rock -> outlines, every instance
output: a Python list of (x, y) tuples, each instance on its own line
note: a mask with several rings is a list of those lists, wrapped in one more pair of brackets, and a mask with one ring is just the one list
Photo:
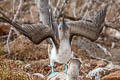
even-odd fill
[(104, 67), (108, 64), (104, 61), (98, 61), (96, 62), (97, 66), (98, 67)]
[(120, 80), (120, 70), (115, 72), (109, 74), (109, 75), (104, 76), (101, 80)]
[(7, 35), (9, 33), (10, 25), (6, 24), (2, 24), (1, 22), (0, 27), (0, 36)]
[(46, 80), (66, 80), (66, 74), (63, 72), (61, 72), (59, 73), (54, 77)]
[(111, 28), (107, 28), (105, 31), (106, 36), (111, 39), (116, 39), (120, 40), (120, 32), (118, 30)]
[(31, 75), (36, 76), (38, 76), (42, 78), (44, 78), (46, 77), (42, 74), (38, 73), (34, 73)]
[[(46, 41), (44, 41), (38, 45), (36, 45), (30, 41), (26, 36), (25, 38), (22, 34), (22, 36), (19, 36), (18, 38), (11, 42), (10, 43), (11, 54), (10, 57), (14, 59), (25, 60), (34, 60), (47, 59), (48, 58), (47, 49), (47, 44), (44, 42)], [(5, 45), (3, 50), (7, 52), (7, 46)]]

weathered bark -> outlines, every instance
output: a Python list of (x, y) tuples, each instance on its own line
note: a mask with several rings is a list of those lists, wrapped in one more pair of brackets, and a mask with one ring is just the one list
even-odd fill
[(38, 0), (37, 7), (38, 5), (38, 10), (40, 17), (40, 21), (44, 22), (42, 23), (48, 25), (50, 26), (48, 27), (52, 27), (54, 31), (56, 36), (58, 35), (58, 32), (57, 29), (58, 31), (57, 27), (58, 25), (55, 19), (55, 18), (52, 13), (52, 10), (49, 4), (49, 0)]
[(45, 24), (50, 26), (50, 10), (49, 12), (50, 7), (48, 3), (48, 0), (38, 0), (37, 7), (38, 5), (38, 10), (40, 17), (40, 21), (44, 22), (42, 23)]

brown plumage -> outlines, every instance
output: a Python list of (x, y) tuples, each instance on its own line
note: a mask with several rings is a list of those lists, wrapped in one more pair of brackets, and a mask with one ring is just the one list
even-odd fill
[[(88, 21), (89, 20), (83, 21), (84, 20), (76, 21), (72, 21), (66, 22), (66, 24), (70, 29), (71, 30), (70, 33), (71, 37), (70, 38), (70, 42), (74, 34), (75, 35), (82, 36), (89, 39), (94, 41), (95, 40), (98, 38), (102, 30), (104, 25), (103, 26), (105, 18), (108, 5), (104, 7), (104, 9), (99, 11), (97, 15), (92, 19), (94, 20)], [(22, 27), (16, 23), (13, 22), (9, 20), (2, 17), (0, 17), (0, 21), (6, 22), (10, 24), (14, 27), (20, 32), (31, 40), (33, 43), (38, 44), (42, 41), (46, 39), (46, 38), (50, 38), (50, 37), (52, 38), (54, 43), (56, 44), (54, 45), (58, 45), (58, 44), (55, 37), (53, 29), (49, 27), (48, 26), (41, 23), (33, 24), (26, 24)]]
[(51, 28), (53, 27), (50, 27), (41, 23), (31, 24), (27, 24), (23, 25), (23, 27), (9, 20), (2, 17), (0, 17), (0, 21), (6, 22), (10, 24), (14, 27), (20, 32), (31, 40), (33, 43), (38, 44), (42, 41), (46, 39), (47, 38), (52, 38), (54, 44), (52, 46), (50, 57), (50, 63), (52, 67), (52, 71), (54, 75), (53, 65), (54, 67), (54, 62), (64, 63), (66, 64), (72, 57), (73, 59), (73, 54), (71, 53), (73, 53), (71, 49), (71, 43), (70, 45), (73, 36), (76, 35), (84, 37), (94, 41), (95, 40), (99, 37), (101, 31), (102, 31), (105, 18), (108, 5), (107, 7), (106, 5), (104, 9), (99, 11), (99, 13), (95, 16), (94, 16), (93, 20), (89, 21), (89, 20), (84, 21), (80, 20), (80, 21), (61, 22), (58, 27), (58, 35), (56, 38), (55, 31)]
[(97, 40), (104, 26), (104, 22), (107, 10), (108, 6), (107, 4), (102, 11), (101, 9), (97, 14), (98, 15), (94, 16), (95, 17), (91, 20), (83, 21), (84, 20), (76, 21), (71, 21), (66, 23), (71, 29), (71, 35), (70, 39), (72, 39), (72, 36), (75, 35), (81, 36), (89, 39), (93, 41)]
[(45, 25), (42, 23), (38, 23), (28, 24), (24, 24), (22, 28), (22, 25), (20, 25), (9, 20), (2, 17), (0, 17), (0, 21), (6, 22), (10, 24), (14, 27), (22, 34), (30, 39), (34, 44), (38, 44), (47, 38), (52, 38), (55, 44), (57, 45), (57, 43), (55, 39), (54, 33), (52, 29), (46, 25)]

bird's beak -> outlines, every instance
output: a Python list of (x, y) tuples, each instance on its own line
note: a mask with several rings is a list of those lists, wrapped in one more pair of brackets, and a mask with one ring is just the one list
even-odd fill
[(68, 27), (63, 21), (61, 26), (60, 26), (62, 30), (64, 30), (68, 29)]

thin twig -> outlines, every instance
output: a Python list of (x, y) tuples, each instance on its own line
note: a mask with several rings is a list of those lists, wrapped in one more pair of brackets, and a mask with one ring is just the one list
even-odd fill
[(120, 27), (119, 24), (111, 23), (113, 22), (107, 22), (106, 20), (105, 25), (105, 27), (107, 27), (118, 30), (119, 32), (120, 30), (119, 31)]
[(92, 6), (92, 1), (90, 0), (86, 3), (85, 2), (87, 9), (84, 15), (82, 20), (86, 21), (87, 18), (91, 18), (90, 17), (89, 13)]
[(0, 36), (0, 41), (5, 41), (7, 39), (8, 35), (3, 35), (5, 36)]
[(30, 11), (31, 17), (33, 22), (35, 22), (35, 21), (32, 10), (33, 9), (33, 5), (30, 9)]
[[(12, 53), (11, 52), (10, 50), (9, 41), (11, 36), (12, 30), (14, 30), (12, 26), (11, 27), (8, 35), (7, 42), (8, 54)], [(19, 14), (20, 10), (22, 6), (23, 0), (20, 0), (20, 3), (18, 7), (18, 11), (17, 9), (15, 16), (14, 14), (13, 22), (14, 22)], [(13, 0), (13, 11), (15, 7), (14, 6), (15, 0)]]
[(72, 13), (75, 18), (77, 18), (76, 11), (76, 9), (77, 1), (72, 2), (72, 5), (71, 5), (73, 9), (72, 8)]
[(9, 19), (5, 14), (5, 13), (0, 10), (0, 14), (4, 17), (8, 19)]
[(56, 15), (58, 8), (58, 7), (60, 4), (60, 0), (58, 0), (56, 7), (53, 12), (54, 15)]
[(57, 5), (54, 11), (53, 10), (53, 14), (58, 18), (60, 17), (60, 14), (61, 16), (64, 9), (64, 7), (68, 0), (64, 0), (64, 2), (62, 3), (58, 16), (57, 13), (58, 8), (60, 5), (60, 0), (58, 0)]

